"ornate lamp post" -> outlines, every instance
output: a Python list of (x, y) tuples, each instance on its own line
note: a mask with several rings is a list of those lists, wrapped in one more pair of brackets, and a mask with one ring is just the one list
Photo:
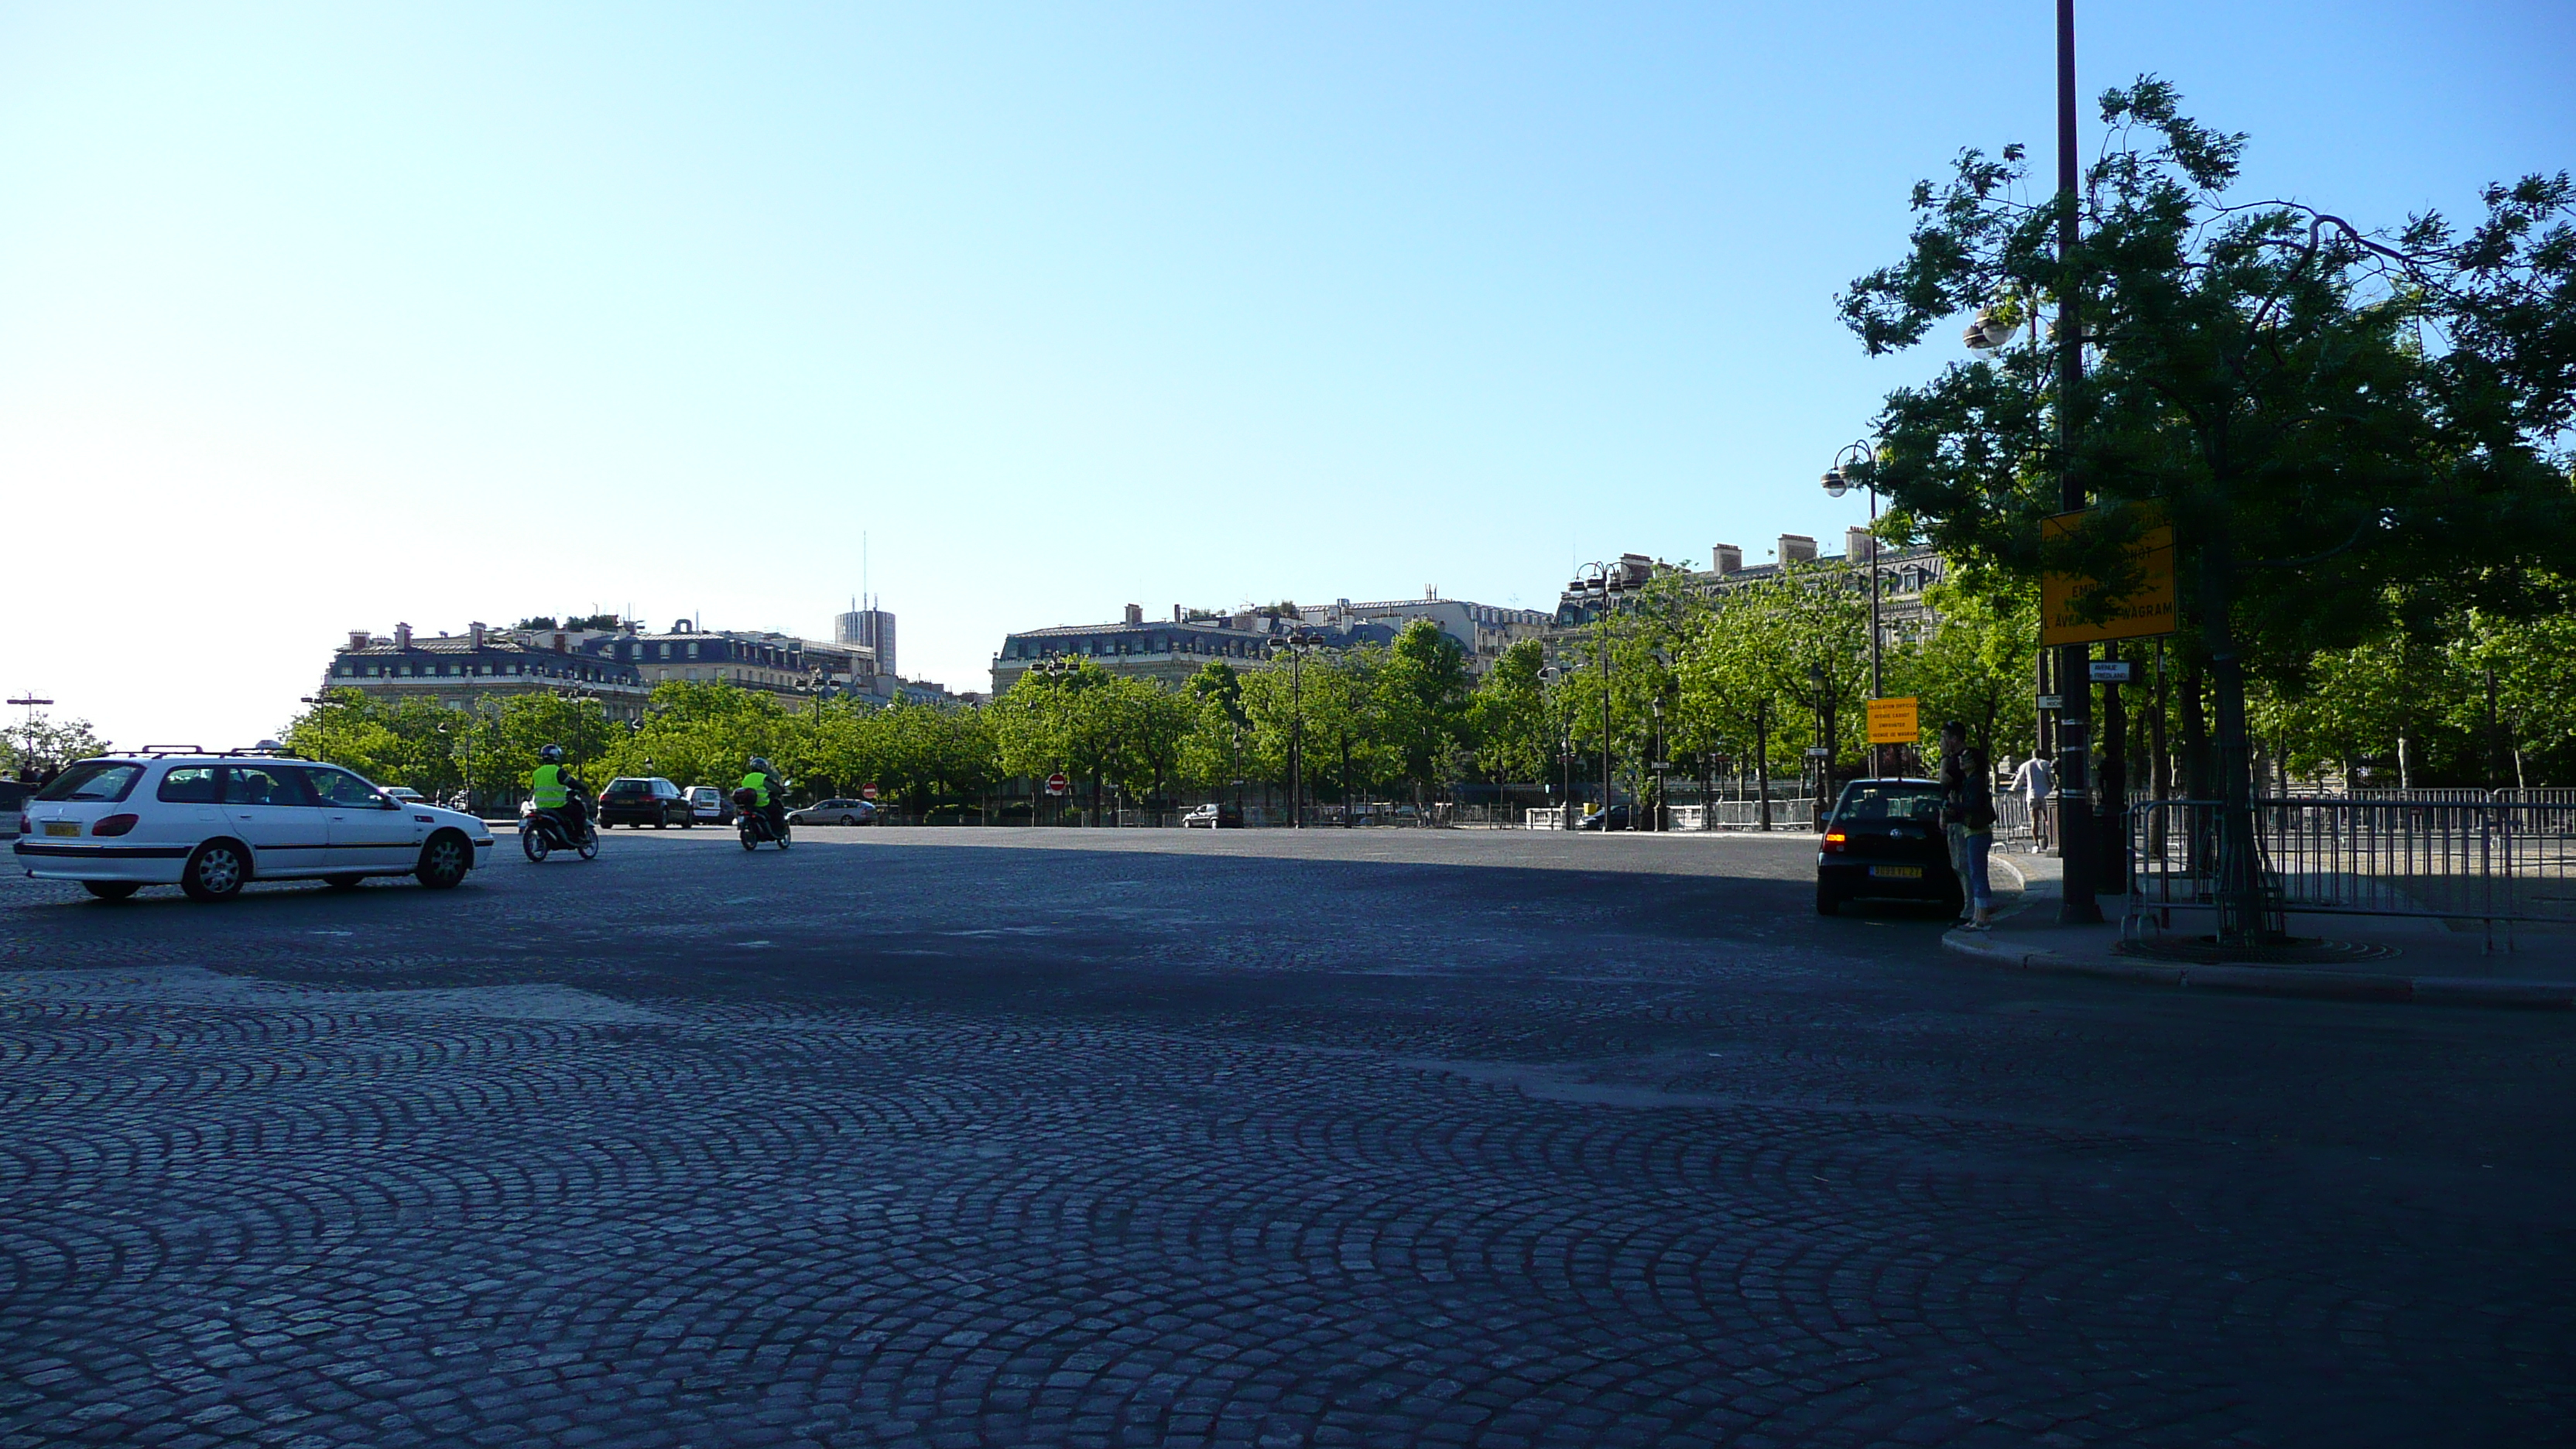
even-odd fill
[[(1880, 567), (1876, 554), (1875, 526), (1879, 516), (1879, 498), (1867, 468), (1875, 452), (1866, 442), (1856, 441), (1842, 449), (1831, 468), (1823, 475), (1822, 486), (1829, 496), (1839, 499), (1854, 486), (1867, 489), (1872, 533), (1869, 547), (1871, 699), (1883, 698), (1883, 638)], [(1873, 775), (1885, 775), (1879, 745), (1871, 743), (1871, 767)]]

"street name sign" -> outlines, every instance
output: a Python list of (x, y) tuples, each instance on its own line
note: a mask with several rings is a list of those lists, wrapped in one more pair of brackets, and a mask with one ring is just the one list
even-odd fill
[(1866, 701), (1868, 742), (1875, 745), (1916, 743), (1920, 738), (1919, 699), (1915, 697), (1893, 698)]
[(2091, 682), (2099, 684), (2130, 684), (2136, 682), (2136, 667), (2133, 662), (2116, 660), (2089, 660), (2089, 675)]

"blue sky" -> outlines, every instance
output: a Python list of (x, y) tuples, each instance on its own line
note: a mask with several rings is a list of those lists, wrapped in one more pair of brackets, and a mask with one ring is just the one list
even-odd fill
[[(1633, 550), (1681, 559), (1733, 541), (1758, 561), (1781, 531), (1836, 538), (1864, 505), (1824, 499), (1814, 480), (1888, 389), (1938, 367), (1953, 344), (1871, 362), (1832, 318), (1838, 288), (1902, 250), (1905, 189), (1967, 144), (2051, 143), (2051, 5), (1917, 2), (1814, 6), (918, 6), (0, 6), (0, 454), (18, 587), (0, 683), (44, 691), (121, 742), (249, 739), (279, 726), (348, 628), (444, 630), (593, 606), (822, 635), (862, 578), (900, 615), (904, 671), (975, 689), (1005, 630), (1114, 617), (1120, 605), (1443, 595), (1545, 607), (1572, 563)], [(2576, 8), (2561, 4), (2091, 4), (2080, 19), (2085, 94), (2151, 69), (2174, 79), (2202, 119), (2253, 133), (2248, 185), (2386, 224), (2429, 205), (2465, 214), (2483, 181), (2576, 164)]]

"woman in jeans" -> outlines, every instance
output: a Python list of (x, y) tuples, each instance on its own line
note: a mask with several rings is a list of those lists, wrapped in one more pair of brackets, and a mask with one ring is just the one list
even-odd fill
[(1942, 817), (1954, 871), (1960, 879), (1961, 892), (1969, 911), (1963, 922), (1967, 929), (1983, 931), (1990, 928), (1991, 902), (1989, 863), (1994, 818), (1991, 771), (1984, 752), (1965, 744), (1966, 726), (1952, 720), (1943, 726), (1941, 783), (1943, 787)]
[(1963, 805), (1965, 888), (1972, 913), (1966, 929), (1979, 931), (1990, 930), (1992, 905), (1989, 868), (1995, 816), (1992, 791), (1992, 773), (1984, 751), (1970, 746), (1959, 752)]

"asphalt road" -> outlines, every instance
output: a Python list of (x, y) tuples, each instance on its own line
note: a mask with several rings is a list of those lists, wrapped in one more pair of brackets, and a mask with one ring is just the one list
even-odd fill
[(745, 855), (726, 833), (613, 831), (599, 862), (501, 860), (458, 892), (263, 886), (222, 907), (155, 892), (119, 906), (15, 878), (0, 890), (0, 1445), (797, 1444), (2529, 1444), (2567, 1441), (2576, 1422), (2576, 1098), (2568, 1022), (2556, 1015), (2274, 1000), (1982, 972), (1939, 953), (1935, 919), (1813, 917), (1806, 840), (1431, 833), (861, 831), (804, 830), (792, 852)]

